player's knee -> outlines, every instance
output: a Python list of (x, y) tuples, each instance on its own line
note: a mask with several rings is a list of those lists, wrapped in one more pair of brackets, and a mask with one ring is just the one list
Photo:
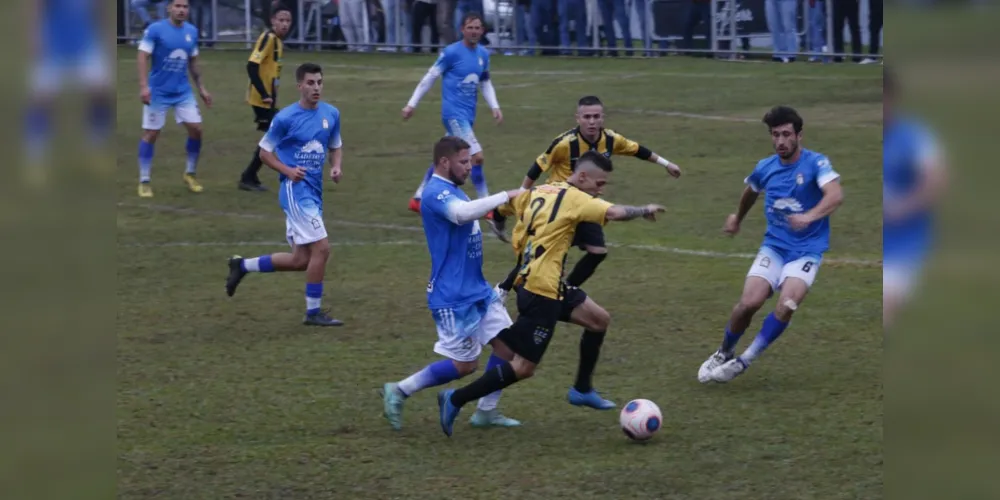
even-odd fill
[(592, 324), (587, 328), (593, 331), (606, 331), (610, 328), (611, 316), (609, 312), (600, 306), (596, 306), (593, 312)]
[(191, 139), (200, 140), (202, 139), (203, 131), (201, 124), (188, 124), (188, 134)]
[(142, 134), (142, 140), (147, 143), (151, 144), (155, 143), (159, 135), (160, 130), (144, 130)]
[(516, 376), (519, 381), (532, 377), (534, 374), (535, 368), (535, 364), (519, 356), (515, 356), (514, 360), (511, 363), (513, 369)]
[(315, 260), (320, 260), (324, 262), (328, 260), (330, 255), (330, 247), (328, 241), (324, 239), (311, 245), (310, 250), (311, 258)]
[(799, 305), (794, 299), (787, 297), (781, 297), (775, 309), (775, 316), (783, 322), (788, 322), (796, 310), (798, 309)]
[(741, 297), (739, 301), (734, 308), (734, 313), (741, 315), (751, 315), (757, 312), (763, 305), (766, 300), (766, 297), (761, 297), (756, 295), (746, 294)]
[(478, 360), (467, 362), (453, 361), (454, 364), (459, 375), (463, 377), (469, 375), (473, 373), (477, 370), (478, 366)]
[(484, 162), (484, 157), (482, 152), (477, 152), (477, 153), (473, 155), (472, 154), (470, 159), (472, 164), (475, 165), (482, 165)]
[(310, 259), (310, 255), (307, 253), (297, 252), (293, 254), (291, 265), (295, 271), (305, 271), (308, 267)]

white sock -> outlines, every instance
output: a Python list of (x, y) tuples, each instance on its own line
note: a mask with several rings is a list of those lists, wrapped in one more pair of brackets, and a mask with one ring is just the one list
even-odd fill
[(481, 411), (490, 411), (494, 410), (497, 406), (502, 393), (502, 391), (496, 391), (486, 396), (481, 398), (480, 398), (476, 408)]
[(398, 383), (398, 387), (404, 396), (408, 397), (421, 390), (434, 385), (435, 379), (428, 368), (424, 368), (403, 380)]
[(254, 258), (248, 258), (243, 260), (243, 264), (245, 271), (250, 272), (260, 272), (259, 262), (260, 258), (256, 257)]

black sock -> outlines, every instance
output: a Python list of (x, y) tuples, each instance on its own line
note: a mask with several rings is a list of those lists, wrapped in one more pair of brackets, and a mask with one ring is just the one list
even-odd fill
[(575, 287), (579, 287), (588, 279), (592, 276), (596, 269), (606, 257), (606, 253), (597, 254), (588, 252), (577, 262), (571, 273), (566, 280), (567, 285)]
[(519, 266), (515, 266), (511, 271), (507, 277), (503, 282), (499, 284), (499, 287), (504, 290), (509, 291), (513, 288), (514, 279), (515, 280), (519, 270)]
[(586, 393), (592, 391), (592, 376), (597, 363), (606, 332), (597, 332), (585, 330), (581, 337), (580, 346), (579, 363), (577, 377), (574, 387), (581, 393)]
[(258, 173), (262, 166), (262, 162), (260, 159), (260, 147), (258, 146), (255, 151), (252, 159), (243, 173), (241, 180), (244, 182), (259, 182)]
[(460, 407), (469, 402), (480, 398), (514, 384), (517, 380), (516, 375), (513, 368), (509, 362), (505, 361), (493, 369), (487, 371), (478, 379), (454, 392), (451, 397), (451, 401), (456, 407)]

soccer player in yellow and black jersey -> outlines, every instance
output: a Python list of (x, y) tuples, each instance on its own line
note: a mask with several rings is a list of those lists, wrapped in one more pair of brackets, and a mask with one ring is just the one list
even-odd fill
[[(548, 182), (559, 182), (567, 180), (574, 172), (582, 153), (594, 151), (608, 158), (614, 155), (628, 155), (663, 166), (671, 177), (680, 177), (681, 171), (679, 167), (645, 147), (610, 129), (604, 128), (604, 105), (597, 96), (585, 96), (578, 101), (576, 116), (578, 126), (556, 137), (545, 152), (539, 155), (521, 185), (525, 188), (531, 188), (543, 173), (548, 173)], [(577, 229), (573, 245), (588, 252), (577, 263), (565, 282), (572, 286), (581, 286), (594, 272), (608, 254), (601, 225), (585, 223), (580, 225)], [(514, 276), (513, 270), (506, 280), (498, 285), (497, 290), (503, 297), (512, 287)], [(505, 224), (502, 214), (494, 213), (493, 218), (495, 226), (502, 232)]]
[[(283, 40), (287, 35), (291, 27), (292, 17), (290, 9), (280, 4), (274, 10), (270, 19), (271, 27), (259, 36), (246, 66), (249, 79), (247, 91), (247, 101), (253, 111), (258, 131), (265, 132), (269, 129), (272, 120), (278, 110), (277, 97), (283, 52)], [(239, 189), (249, 191), (267, 191), (258, 178), (262, 163), (258, 146), (249, 164), (243, 172), (238, 185)]]
[(541, 360), (563, 312), (566, 289), (562, 281), (564, 263), (578, 224), (587, 223), (602, 225), (609, 221), (624, 221), (644, 217), (654, 221), (656, 214), (665, 211), (661, 205), (649, 205), (641, 207), (613, 205), (585, 191), (600, 192), (596, 187), (604, 185), (612, 168), (611, 160), (597, 153), (587, 153), (581, 157), (573, 174), (564, 182), (541, 185), (523, 193), (499, 209), (501, 213), (517, 216), (526, 227), (522, 240), (514, 243), (515, 247), (522, 250), (521, 265), (515, 281), (517, 298), (518, 316), (513, 325), (503, 331), (495, 338), (515, 354), (513, 361), (503, 362), (469, 385), (456, 390), (443, 390), (438, 395), (441, 426), (446, 435), (451, 436), (455, 419), (464, 404), (530, 377)]

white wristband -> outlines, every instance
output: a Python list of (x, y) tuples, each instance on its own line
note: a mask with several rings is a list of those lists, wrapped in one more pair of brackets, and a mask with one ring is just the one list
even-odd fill
[(666, 167), (670, 165), (670, 162), (666, 159), (661, 156), (662, 157), (658, 157), (657, 163), (662, 166)]

